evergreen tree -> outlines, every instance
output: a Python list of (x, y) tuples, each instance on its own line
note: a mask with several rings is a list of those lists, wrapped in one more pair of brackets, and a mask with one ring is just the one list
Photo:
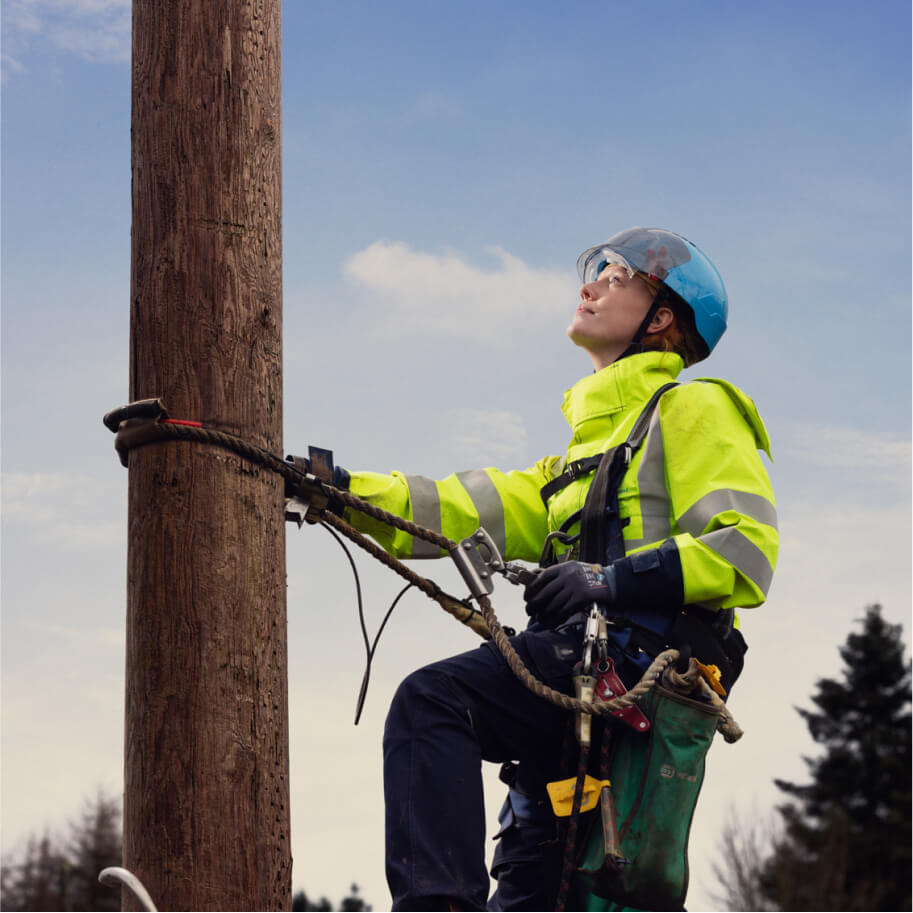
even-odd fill
[(303, 890), (294, 894), (292, 902), (292, 911), (332, 911), (333, 908), (328, 898), (322, 896), (318, 902), (312, 902)]
[(68, 838), (62, 845), (47, 834), (40, 839), (30, 838), (21, 859), (5, 859), (0, 884), (0, 909), (11, 911), (45, 911), (64, 910), (103, 911), (120, 909), (120, 892), (98, 883), (98, 875), (103, 868), (121, 864), (122, 846), (119, 802), (99, 794), (96, 799), (87, 801), (80, 817), (70, 825)]
[[(4, 857), (0, 873), (0, 911), (108, 911), (121, 909), (121, 890), (99, 883), (98, 875), (105, 868), (122, 864), (122, 837), (120, 801), (99, 793), (94, 799), (86, 801), (80, 817), (70, 823), (68, 837), (62, 841), (46, 833), (40, 838), (30, 837), (21, 855)], [(303, 891), (297, 891), (292, 900), (292, 911), (333, 911), (333, 906), (326, 896), (312, 902)], [(353, 883), (350, 888), (351, 894), (340, 901), (339, 911), (372, 911), (360, 895), (358, 885)]]
[(905, 910), (911, 908), (911, 779), (910, 664), (905, 662), (900, 625), (890, 625), (882, 618), (880, 605), (868, 606), (860, 633), (851, 633), (840, 652), (844, 665), (842, 680), (821, 679), (812, 700), (816, 710), (799, 709), (815, 742), (824, 748), (821, 757), (805, 758), (812, 779), (807, 785), (775, 780), (775, 784), (792, 800), (779, 808), (784, 828), (760, 873), (761, 889), (782, 910)]
[(69, 866), (63, 854), (55, 847), (47, 831), (40, 839), (33, 836), (28, 841), (23, 856), (18, 860), (8, 858), (4, 860), (2, 875), (0, 879), (0, 909), (12, 911), (67, 910), (66, 901), (69, 877)]
[(69, 894), (72, 909), (100, 911), (115, 911), (121, 909), (121, 897), (119, 891), (99, 882), (98, 875), (106, 867), (122, 864), (122, 832), (120, 802), (99, 793), (95, 799), (86, 802), (81, 817), (71, 825), (67, 853), (72, 872)]
[[(309, 899), (304, 891), (299, 891), (294, 894), (292, 904), (292, 911), (330, 911), (334, 909), (327, 897), (321, 897), (319, 901), (313, 902)], [(340, 901), (339, 910), (354, 913), (361, 911), (371, 911), (372, 907), (366, 903), (359, 895), (359, 888), (357, 884), (353, 883), (350, 888), (351, 894)]]
[(351, 894), (341, 900), (339, 910), (348, 913), (362, 913), (362, 911), (371, 911), (372, 907), (366, 904), (364, 900), (359, 895), (359, 888), (357, 884), (353, 883), (350, 888)]

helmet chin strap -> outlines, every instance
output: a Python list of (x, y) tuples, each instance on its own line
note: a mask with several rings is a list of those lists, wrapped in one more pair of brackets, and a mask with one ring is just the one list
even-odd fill
[(628, 346), (616, 361), (620, 360), (631, 355), (642, 353), (644, 349), (641, 342), (658, 310), (671, 294), (666, 286), (661, 286), (654, 298), (646, 314), (631, 340)]

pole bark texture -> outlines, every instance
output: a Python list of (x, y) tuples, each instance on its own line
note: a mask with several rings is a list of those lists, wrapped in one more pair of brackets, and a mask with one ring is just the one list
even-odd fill
[[(288, 761), (288, 719), (283, 482), (278, 476), (210, 445), (170, 441), (140, 447), (129, 453), (129, 497), (124, 864), (143, 881), (160, 910), (273, 910), (291, 907)], [(161, 396), (172, 418), (196, 420), (282, 454), (280, 69), (281, 0), (133, 0), (131, 365), (130, 399)], [(125, 891), (125, 908), (137, 909)]]

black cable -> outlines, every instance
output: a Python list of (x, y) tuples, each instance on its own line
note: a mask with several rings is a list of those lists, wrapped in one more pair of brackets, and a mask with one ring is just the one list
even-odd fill
[(363, 600), (359, 574), (351, 552), (336, 531), (325, 522), (321, 521), (321, 525), (334, 537), (348, 558), (355, 580), (358, 610), (359, 623), (366, 652), (366, 664), (357, 701), (354, 724), (358, 726), (366, 697), (373, 658), (381, 635), (398, 602), (413, 585), (409, 583), (397, 594), (384, 616), (372, 643), (369, 640), (364, 613)]
[(370, 675), (372, 661), (381, 634), (387, 622), (400, 599), (414, 585), (409, 583), (399, 592), (388, 609), (376, 634), (370, 649), (367, 653), (366, 666), (358, 699), (354, 724), (358, 725), (366, 696)]

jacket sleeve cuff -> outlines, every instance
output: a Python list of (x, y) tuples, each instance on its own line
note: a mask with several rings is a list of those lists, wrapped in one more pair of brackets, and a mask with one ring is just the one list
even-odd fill
[(616, 595), (617, 604), (625, 607), (659, 610), (676, 610), (684, 606), (684, 585), (681, 561), (676, 543), (672, 540), (667, 540), (661, 546), (632, 554), (615, 562), (612, 566), (615, 573)]

